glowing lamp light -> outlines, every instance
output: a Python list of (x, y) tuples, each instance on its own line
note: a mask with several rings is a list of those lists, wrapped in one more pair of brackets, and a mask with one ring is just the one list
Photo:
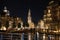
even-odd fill
[(43, 34), (43, 40), (45, 40), (46, 36), (45, 38), (45, 34)]
[(7, 6), (5, 6), (3, 11), (6, 12), (8, 11), (6, 7)]
[(7, 12), (7, 10), (4, 10), (4, 12)]
[(50, 13), (51, 12), (49, 8), (48, 13)]
[(1, 30), (6, 30), (6, 28), (7, 27), (3, 26), (2, 25)]
[(6, 30), (6, 27), (3, 27), (4, 30)]
[(16, 29), (18, 30), (22, 29), (20, 28)]

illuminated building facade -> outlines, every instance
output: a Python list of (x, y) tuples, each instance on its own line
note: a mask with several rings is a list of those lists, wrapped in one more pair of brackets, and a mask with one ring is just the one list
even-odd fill
[(28, 12), (27, 21), (28, 25), (27, 23), (28, 27), (26, 26), (22, 26), (24, 25), (22, 19), (16, 16), (12, 17), (10, 17), (10, 12), (5, 5), (3, 12), (0, 14), (0, 32), (1, 30), (0, 35), (0, 40), (60, 40), (60, 8), (59, 1), (55, 1), (57, 0), (49, 2), (49, 4), (46, 9), (45, 11), (44, 9), (44, 12), (43, 19), (40, 20), (36, 26), (32, 20), (31, 14), (31, 10), (29, 8)]
[[(44, 34), (43, 35), (43, 39), (46, 40), (50, 39), (51, 40), (60, 40), (59, 37), (60, 39), (60, 4), (59, 3), (60, 1), (55, 1), (57, 0), (49, 2), (49, 5), (48, 5), (46, 10), (44, 10), (43, 20), (41, 21), (39, 21), (41, 22), (37, 24), (40, 24), (40, 28), (43, 29)], [(44, 25), (44, 26), (43, 27), (43, 25)], [(41, 26), (42, 26), (42, 27), (41, 28)]]

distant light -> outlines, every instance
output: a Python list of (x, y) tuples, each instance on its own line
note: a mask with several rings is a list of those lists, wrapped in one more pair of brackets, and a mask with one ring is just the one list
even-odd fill
[(46, 18), (44, 18), (44, 21), (46, 21)]
[(46, 36), (45, 38), (45, 34), (43, 34), (43, 40), (45, 40)]
[(7, 12), (7, 10), (4, 10), (4, 12)]
[(48, 9), (48, 13), (52, 12), (50, 11), (52, 10)]
[(47, 16), (50, 17), (51, 15), (52, 14), (48, 13)]
[(17, 19), (18, 20), (19, 20), (18, 16)]
[(6, 30), (6, 27), (4, 27), (4, 30)]
[(60, 30), (59, 31), (60, 33)]
[(60, 31), (56, 30), (58, 31), (53, 31), (54, 33), (58, 33)]
[(7, 27), (3, 26), (2, 25), (1, 30), (6, 30), (6, 28)]
[(52, 18), (49, 19), (52, 20)]
[(3, 11), (6, 12), (8, 12), (7, 7), (5, 6)]
[(43, 16), (46, 17), (46, 15)]
[(20, 28), (16, 29), (18, 30), (22, 29)]

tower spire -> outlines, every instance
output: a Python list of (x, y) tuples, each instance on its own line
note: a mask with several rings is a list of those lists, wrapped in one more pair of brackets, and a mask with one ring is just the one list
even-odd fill
[(31, 16), (31, 12), (29, 8), (28, 15), (29, 16)]
[(28, 15), (28, 23), (31, 23), (31, 12), (29, 8)]
[(30, 9), (29, 8), (28, 15), (28, 20), (29, 28), (34, 28), (34, 23), (32, 22), (31, 13)]

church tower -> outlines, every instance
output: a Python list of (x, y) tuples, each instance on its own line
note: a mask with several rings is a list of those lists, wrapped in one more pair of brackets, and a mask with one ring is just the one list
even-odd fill
[(29, 8), (28, 15), (28, 24), (30, 24), (32, 22), (31, 17), (31, 12)]
[(27, 17), (28, 20), (29, 28), (34, 28), (34, 23), (32, 22), (31, 13), (30, 9), (29, 8), (28, 15), (28, 19)]
[(8, 21), (9, 11), (8, 11), (6, 6), (4, 6), (3, 12), (1, 14), (1, 21), (2, 19), (1, 24), (2, 22), (1, 26), (1, 30), (6, 30), (8, 26), (6, 25), (8, 25)]

